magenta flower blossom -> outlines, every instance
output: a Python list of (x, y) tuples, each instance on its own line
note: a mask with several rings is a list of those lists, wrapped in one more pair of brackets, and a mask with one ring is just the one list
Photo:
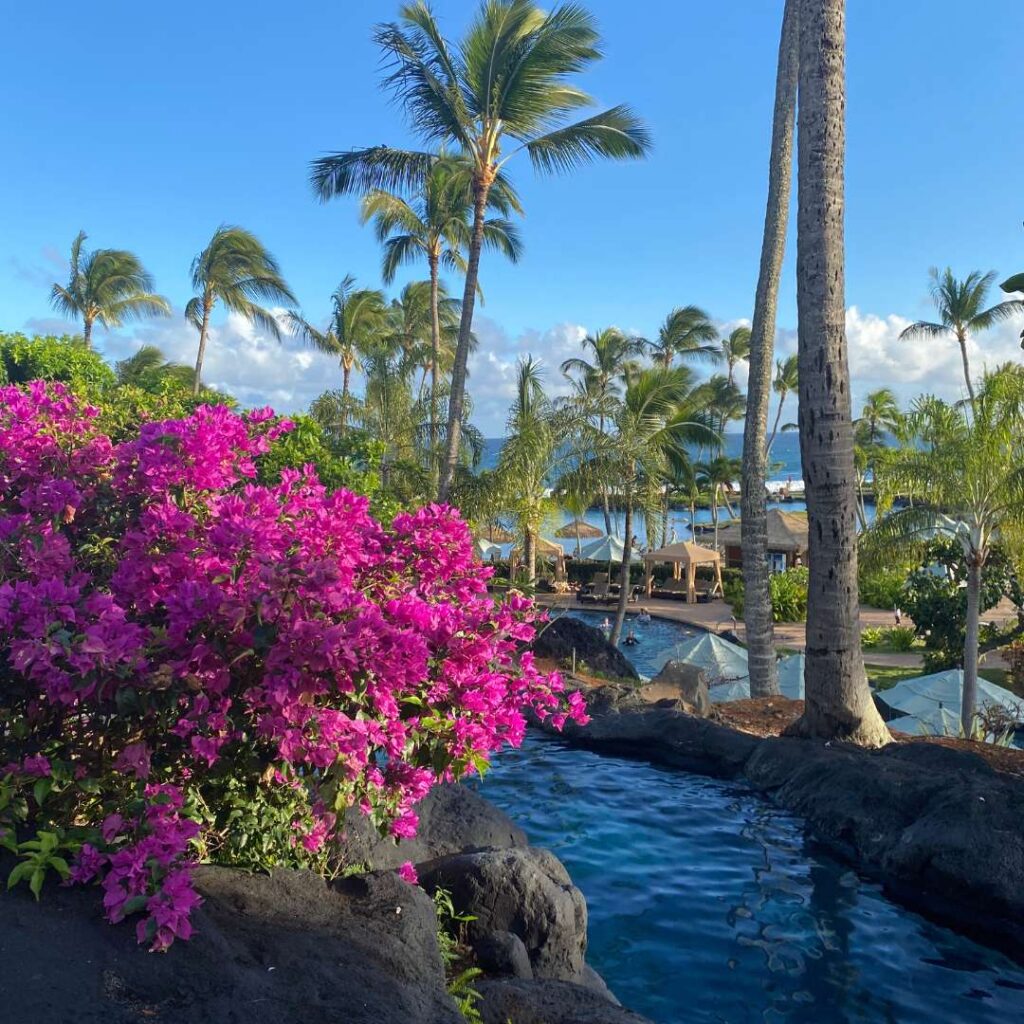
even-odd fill
[[(135, 437), (115, 445), (96, 427), (96, 411), (81, 407), (62, 385), (34, 382), (25, 389), (0, 387), (0, 638), (12, 683), (0, 689), (0, 711), (23, 724), (27, 742), (0, 738), (0, 763), (10, 762), (19, 787), (59, 770), (76, 783), (53, 787), (45, 801), (46, 818), (81, 837), (70, 880), (100, 883), (106, 915), (113, 923), (138, 913), (138, 938), (158, 950), (191, 934), (190, 916), (199, 901), (190, 879), (198, 855), (215, 856), (232, 826), (221, 801), (225, 778), (268, 806), (288, 806), (294, 824), (273, 854), (277, 862), (320, 865), (334, 838), (340, 811), (356, 806), (398, 840), (416, 834), (416, 805), (435, 783), (484, 769), (494, 750), (523, 741), (527, 710), (556, 724), (584, 717), (581, 695), (564, 693), (560, 677), (540, 671), (523, 647), (534, 637), (534, 607), (520, 594), (496, 600), (486, 592), (490, 571), (473, 562), (471, 532), (454, 510), (437, 504), (401, 514), (387, 527), (372, 519), (367, 498), (322, 486), (312, 467), (284, 471), (278, 484), (257, 483), (259, 460), (291, 425), (264, 409), (241, 415), (223, 407), (201, 406), (186, 419), (144, 423)], [(3, 810), (0, 829), (15, 824)]]

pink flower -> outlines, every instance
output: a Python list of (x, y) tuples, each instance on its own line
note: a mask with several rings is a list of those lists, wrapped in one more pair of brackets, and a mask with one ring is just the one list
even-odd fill
[(41, 755), (33, 755), (25, 758), (22, 763), (21, 770), (24, 774), (35, 777), (49, 777), (52, 771), (50, 762), (47, 758)]
[(151, 768), (149, 746), (144, 742), (138, 742), (126, 746), (120, 753), (115, 761), (115, 768), (122, 771), (129, 771), (140, 779), (148, 778)]
[(411, 861), (406, 861), (397, 869), (397, 873), (402, 880), (412, 885), (418, 884), (418, 875), (414, 866)]

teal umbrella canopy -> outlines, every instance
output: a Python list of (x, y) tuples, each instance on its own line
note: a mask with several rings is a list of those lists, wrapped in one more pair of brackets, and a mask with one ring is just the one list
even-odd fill
[(660, 653), (655, 659), (663, 665), (669, 661), (679, 661), (698, 667), (703, 671), (709, 687), (748, 677), (747, 653), (745, 649), (713, 633), (703, 631), (678, 643)]
[[(963, 672), (959, 668), (905, 680), (879, 694), (881, 700), (893, 710), (901, 712), (913, 721), (905, 721), (902, 717), (892, 720), (892, 727), (897, 730), (922, 735), (959, 735), (963, 686)], [(1014, 693), (987, 680), (978, 678), (977, 709), (982, 712), (986, 706), (1000, 706), (1019, 720), (1024, 720), (1024, 702)]]
[(624, 543), (620, 538), (612, 536), (604, 536), (585, 545), (581, 548), (579, 558), (590, 561), (621, 563), (624, 557), (625, 547)]
[(778, 672), (780, 695), (795, 700), (803, 700), (805, 696), (804, 676), (805, 672), (805, 656), (802, 652), (781, 659), (778, 663)]

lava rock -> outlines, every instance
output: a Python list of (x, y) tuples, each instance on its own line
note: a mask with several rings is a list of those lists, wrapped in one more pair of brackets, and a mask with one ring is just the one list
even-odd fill
[(705, 676), (701, 668), (679, 661), (669, 660), (649, 685), (642, 688), (641, 696), (648, 698), (655, 696), (677, 696), (686, 704), (686, 709), (700, 717), (707, 717), (711, 712), (712, 708)]
[(629, 680), (639, 680), (639, 674), (625, 655), (607, 640), (603, 632), (576, 618), (562, 615), (545, 625), (531, 646), (536, 656), (552, 659), (559, 663), (571, 663), (574, 650), (577, 664), (585, 663), (586, 670)]
[(457, 912), (476, 917), (465, 926), (470, 946), (494, 932), (510, 932), (523, 940), (535, 978), (577, 981), (582, 978), (586, 945), (587, 913), (584, 897), (574, 885), (561, 862), (548, 851), (530, 847), (454, 855), (420, 866), (420, 883), (430, 892), (442, 887), (450, 892)]
[(525, 979), (533, 979), (533, 973), (528, 953), (522, 940), (516, 934), (506, 932), (493, 932), (483, 936), (474, 943), (473, 949), (478, 967), (490, 976), (507, 976)]
[(161, 955), (151, 955), (136, 943), (134, 921), (115, 927), (105, 922), (96, 889), (47, 887), (39, 904), (21, 891), (0, 896), (0, 958), (8, 967), (0, 973), (0, 1015), (6, 1024), (137, 1024), (142, 1021), (164, 1024), (375, 1024), (386, 1020), (411, 1024), (465, 1024), (446, 991), (432, 902), (422, 890), (402, 882), (392, 873), (365, 876), (330, 885), (310, 872), (279, 870), (266, 877), (221, 867), (200, 867), (194, 878), (205, 903), (193, 913), (194, 936)]
[(416, 837), (398, 842), (380, 835), (369, 819), (356, 808), (350, 808), (346, 813), (342, 838), (339, 842), (339, 854), (343, 864), (363, 867), (371, 871), (396, 868), (406, 861), (417, 863), (459, 852), (527, 846), (527, 839), (524, 832), (503, 812), (482, 797), (474, 790), (460, 784), (436, 785), (416, 807), (420, 823)]
[(507, 1024), (508, 1020), (520, 1024), (650, 1024), (648, 1019), (614, 1004), (599, 994), (577, 984), (554, 980), (527, 982), (518, 979), (484, 980), (477, 981), (477, 989), (483, 997), (478, 1006), (485, 1024)]

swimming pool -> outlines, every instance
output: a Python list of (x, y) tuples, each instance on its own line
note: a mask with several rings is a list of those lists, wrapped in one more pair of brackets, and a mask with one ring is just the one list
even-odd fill
[[(620, 641), (618, 647), (633, 664), (641, 675), (652, 678), (664, 667), (664, 660), (657, 657), (681, 641), (696, 634), (697, 630), (677, 622), (654, 617), (647, 624), (637, 624), (635, 613), (628, 613), (623, 637), (631, 626), (640, 642), (634, 646), (626, 646)], [(614, 610), (597, 612), (572, 609), (561, 613), (579, 619), (599, 629), (605, 619), (614, 621)]]
[(588, 958), (625, 1005), (662, 1024), (778, 1022), (841, 1024), (848, 1022), (1001, 1022), (1024, 1019), (1024, 969), (1000, 954), (930, 922), (887, 899), (877, 885), (865, 881), (806, 838), (800, 820), (736, 785), (620, 758), (600, 756), (531, 733), (522, 749), (503, 753), (481, 785), (483, 793), (524, 827), (532, 842), (555, 851), (587, 898), (590, 920)]

